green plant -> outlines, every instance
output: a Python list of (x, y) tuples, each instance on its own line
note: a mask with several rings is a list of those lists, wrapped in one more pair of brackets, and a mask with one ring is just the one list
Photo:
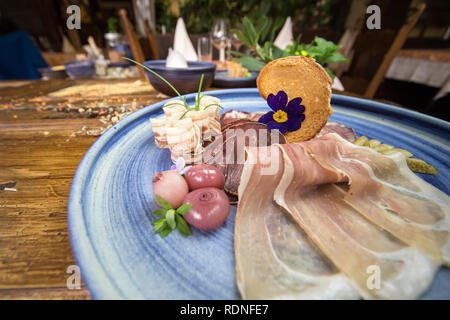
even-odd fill
[(237, 57), (236, 61), (242, 64), (243, 66), (251, 71), (260, 71), (265, 65), (271, 61), (282, 57), (300, 55), (314, 58), (317, 62), (323, 66), (331, 78), (335, 78), (333, 72), (326, 67), (328, 63), (346, 61), (348, 61), (342, 54), (338, 52), (339, 46), (330, 41), (317, 37), (309, 44), (304, 44), (300, 43), (301, 36), (297, 37), (292, 43), (283, 50), (273, 44), (273, 36), (269, 36), (269, 40), (262, 43), (261, 39), (267, 34), (267, 26), (269, 23), (265, 17), (261, 18), (258, 24), (255, 25), (245, 16), (242, 21), (242, 30), (234, 29), (232, 30), (236, 35), (250, 50), (252, 54), (248, 54), (232, 51), (232, 54)]
[(334, 75), (330, 69), (326, 67), (329, 63), (338, 62), (348, 62), (348, 59), (346, 58), (338, 51), (340, 47), (332, 42), (324, 39), (320, 37), (316, 37), (311, 43), (307, 44), (302, 44), (297, 40), (293, 42), (293, 44), (286, 47), (285, 50), (289, 55), (301, 55), (305, 56), (312, 57), (320, 64), (323, 66), (332, 79)]
[(114, 17), (111, 17), (107, 19), (108, 31), (108, 32), (113, 33), (117, 33), (118, 31), (119, 21), (118, 19)]
[[(301, 30), (308, 29), (328, 28), (340, 32), (344, 26), (348, 8), (349, 8), (351, 1), (347, 0), (281, 0), (191, 0), (179, 0), (179, 9), (180, 16), (184, 18), (188, 32), (193, 33), (205, 33), (210, 32), (213, 22), (216, 18), (225, 17), (229, 19), (232, 26), (236, 26), (244, 15), (248, 17), (252, 23), (257, 24), (261, 17), (267, 17), (273, 20), (274, 25), (278, 25), (279, 29), (287, 17), (291, 16), (294, 25)], [(168, 32), (173, 32), (176, 24), (177, 18), (171, 10), (172, 4), (172, 0), (155, 0), (156, 5), (157, 27), (160, 32), (161, 25), (165, 25)], [(267, 39), (261, 39), (262, 42)]]
[[(257, 23), (263, 16), (270, 18), (274, 24), (280, 28), (287, 16), (291, 15), (298, 9), (299, 5), (298, 0), (248, 0), (244, 1), (240, 0), (180, 0), (180, 16), (184, 18), (188, 32), (193, 33), (206, 33), (210, 32), (215, 19), (220, 18), (228, 18), (232, 26), (237, 25), (243, 16), (248, 16), (253, 23)], [(156, 7), (158, 29), (162, 25), (166, 26), (168, 32), (174, 32), (177, 19), (171, 11), (171, 0), (156, 0)]]

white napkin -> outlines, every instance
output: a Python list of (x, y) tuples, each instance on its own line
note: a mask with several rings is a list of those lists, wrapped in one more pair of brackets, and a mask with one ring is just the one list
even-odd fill
[(188, 64), (187, 64), (186, 60), (181, 53), (176, 50), (171, 50), (173, 49), (169, 48), (169, 53), (167, 58), (166, 59), (166, 67), (175, 68), (188, 68)]
[(277, 36), (273, 44), (283, 50), (287, 47), (286, 46), (291, 44), (294, 39), (293, 35), (292, 28), (293, 27), (291, 17), (288, 17), (285, 22), (281, 30)]
[(333, 89), (341, 91), (344, 91), (345, 90), (343, 85), (339, 78), (336, 75), (333, 82), (332, 89)]
[(188, 35), (185, 25), (184, 20), (180, 17), (177, 22), (175, 31), (173, 49), (181, 53), (187, 61), (197, 61), (198, 59), (196, 52)]

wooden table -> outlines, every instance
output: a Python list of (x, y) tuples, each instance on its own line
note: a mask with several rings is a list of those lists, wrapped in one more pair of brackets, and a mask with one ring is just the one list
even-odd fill
[[(81, 114), (78, 109), (101, 101), (103, 109), (116, 108), (134, 102), (136, 108), (159, 101), (164, 98), (152, 89), (138, 94), (103, 97), (99, 96), (60, 98), (49, 98), (47, 93), (77, 84), (103, 83), (104, 81), (91, 81), (77, 82), (70, 80), (22, 82), (0, 82), (0, 189), (6, 189), (0, 191), (0, 299), (90, 299), (89, 293), (82, 283), (81, 289), (69, 290), (66, 285), (67, 279), (71, 274), (67, 273), (68, 267), (75, 264), (70, 245), (67, 224), (67, 204), (72, 178), (79, 163), (85, 153), (97, 137), (86, 134), (92, 130), (101, 128), (106, 125), (85, 112)], [(128, 81), (132, 85), (136, 79)], [(45, 99), (35, 98), (43, 95)]]

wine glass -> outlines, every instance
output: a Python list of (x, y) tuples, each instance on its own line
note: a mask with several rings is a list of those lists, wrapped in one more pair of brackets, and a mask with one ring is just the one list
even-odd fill
[(225, 49), (229, 42), (229, 31), (230, 27), (229, 20), (225, 18), (219, 18), (214, 22), (211, 33), (212, 41), (213, 45), (220, 51), (219, 59), (220, 63), (225, 61)]
[(231, 38), (231, 42), (236, 51), (239, 51), (240, 48), (243, 44), (241, 40), (239, 38), (235, 33), (233, 33)]

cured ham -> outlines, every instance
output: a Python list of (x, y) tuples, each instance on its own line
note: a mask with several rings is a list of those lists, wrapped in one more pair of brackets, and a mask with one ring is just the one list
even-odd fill
[[(433, 278), (436, 267), (436, 263), (416, 249), (408, 246), (366, 219), (344, 201), (344, 196), (334, 188), (332, 182), (344, 182), (349, 181), (346, 173), (325, 165), (321, 165), (303, 144), (291, 144), (283, 146), (283, 151), (285, 162), (285, 171), (275, 192), (274, 198), (277, 203), (284, 208), (339, 269), (354, 281), (359, 292), (364, 298), (399, 299), (411, 299), (416, 297), (426, 289)], [(379, 290), (371, 290), (367, 285), (369, 275), (367, 271), (374, 267), (378, 269), (382, 279)], [(314, 142), (324, 147), (324, 143), (316, 138)], [(328, 148), (323, 148), (326, 154)]]
[[(352, 182), (348, 191), (340, 190), (345, 201), (368, 219), (385, 229), (409, 245), (418, 248), (440, 264), (450, 265), (450, 242), (449, 238), (450, 222), (449, 212), (450, 204), (449, 197), (439, 190), (421, 179), (408, 168), (403, 154), (399, 153), (383, 156), (369, 148), (358, 147), (343, 140), (333, 135), (328, 135), (321, 138), (321, 143), (304, 143), (308, 151), (323, 166), (332, 167), (336, 170), (344, 172)], [(324, 148), (328, 149), (325, 153)]]
[[(276, 251), (272, 245), (267, 221), (277, 221), (266, 217), (263, 208), (268, 207), (270, 212), (280, 212), (280, 208), (297, 224), (314, 244), (350, 282), (362, 297), (370, 299), (410, 299), (419, 296), (430, 284), (439, 264), (448, 264), (449, 251), (449, 199), (447, 195), (423, 181), (408, 169), (404, 156), (399, 153), (387, 157), (370, 149), (354, 145), (337, 134), (329, 133), (306, 142), (272, 146), (282, 151), (283, 159), (270, 159), (271, 164), (278, 163), (280, 168), (274, 174), (263, 177), (255, 173), (261, 161), (251, 165), (249, 159), (244, 166), (239, 191), (240, 200), (237, 213), (235, 246), (238, 277), (238, 285), (244, 297), (254, 291), (246, 287), (253, 285), (258, 288), (255, 276), (248, 276), (250, 266), (255, 265), (254, 273), (264, 265), (261, 258), (272, 267), (263, 271), (270, 275), (267, 279), (275, 288), (279, 288), (277, 268), (285, 267), (283, 260), (272, 258)], [(257, 256), (244, 257), (240, 250), (249, 250), (243, 242), (246, 232), (251, 232), (254, 237), (259, 233)], [(283, 284), (287, 294), (298, 295), (296, 280), (290, 278)], [(370, 287), (369, 278), (373, 270), (378, 270), (380, 278), (379, 287)], [(268, 283), (258, 298), (269, 298), (274, 295)], [(291, 262), (304, 259), (300, 250), (289, 257)], [(284, 235), (276, 239), (285, 239), (292, 246), (293, 240)], [(276, 243), (284, 249), (290, 245), (282, 241)], [(278, 231), (286, 226), (278, 220)], [(261, 216), (264, 216), (265, 230), (261, 224)], [(249, 148), (248, 154), (254, 154), (254, 150)], [(256, 282), (248, 283), (247, 277)]]
[(336, 122), (328, 122), (315, 137), (317, 138), (329, 133), (335, 133), (339, 135), (343, 138), (353, 143), (356, 139), (356, 135), (353, 129)]
[(264, 170), (270, 170), (267, 155), (257, 151), (265, 148), (249, 148), (247, 161), (244, 167), (239, 192), (240, 201), (238, 207), (235, 226), (235, 245), (237, 284), (243, 299), (355, 299), (360, 297), (348, 280), (319, 249), (308, 237), (297, 224), (276, 205), (273, 199), (273, 193), (283, 173), (283, 162), (281, 152), (277, 146), (269, 147), (271, 157), (279, 166), (274, 174), (265, 174)]

